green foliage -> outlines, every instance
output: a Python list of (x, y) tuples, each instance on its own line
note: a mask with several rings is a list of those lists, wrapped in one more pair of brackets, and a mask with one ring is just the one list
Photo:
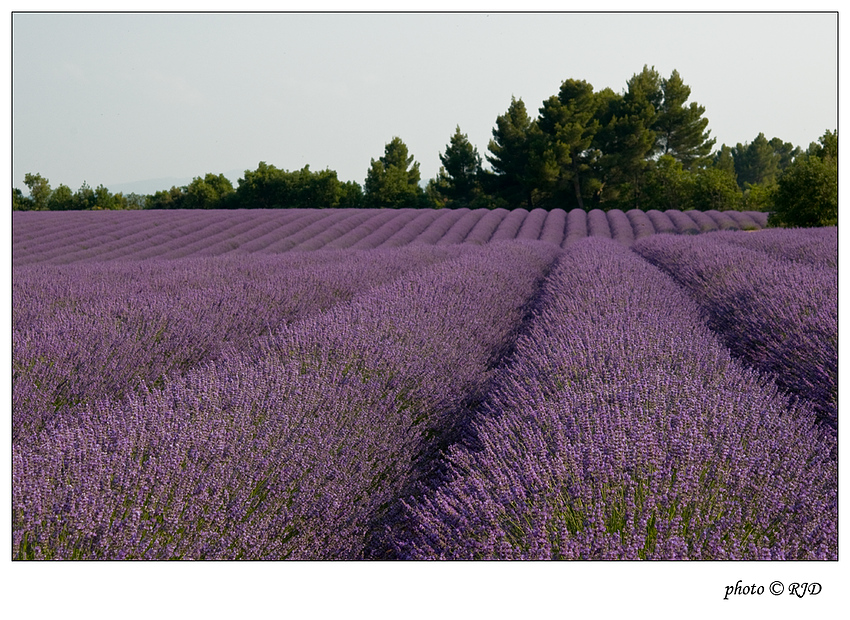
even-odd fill
[(482, 162), (477, 150), (469, 141), (467, 135), (462, 133), (458, 125), (444, 153), (439, 155), (442, 165), (435, 180), (430, 181), (425, 192), (429, 194), (435, 192), (434, 200), (442, 206), (448, 206), (453, 208), (470, 207), (482, 196), (483, 190), (481, 182), (482, 172)]
[(94, 190), (84, 181), (81, 186), (74, 195), (74, 203), (73, 208), (76, 210), (90, 210), (96, 205), (96, 196)]
[(13, 210), (32, 210), (35, 208), (33, 200), (29, 196), (24, 196), (22, 191), (18, 188), (13, 188), (12, 193), (12, 206)]
[(509, 204), (515, 206), (523, 205), (529, 209), (535, 208), (543, 197), (542, 188), (555, 171), (551, 168), (547, 170), (547, 154), (543, 152), (545, 140), (537, 122), (529, 117), (523, 100), (512, 97), (510, 105), (506, 113), (497, 117), (496, 126), (492, 131), (493, 137), (487, 146), (491, 154), (485, 157), (492, 167), (492, 174), (483, 177), (483, 184), (486, 191), (499, 196)]
[(592, 85), (584, 81), (567, 80), (562, 83), (559, 94), (544, 101), (540, 111), (538, 125), (544, 136), (542, 158), (545, 162), (540, 180), (544, 183), (543, 188), (550, 195), (566, 194), (571, 197), (579, 208), (585, 209), (583, 196), (596, 173), (601, 151), (593, 146), (596, 135), (600, 128), (601, 98), (594, 93)]
[(652, 209), (665, 210), (671, 209), (686, 210), (692, 208), (693, 183), (692, 177), (684, 168), (683, 164), (671, 155), (661, 155), (647, 173), (643, 189), (642, 207), (646, 210)]
[(741, 208), (742, 194), (737, 184), (734, 173), (716, 168), (711, 167), (704, 169), (698, 169), (690, 173), (691, 179), (690, 185), (691, 189), (690, 203), (692, 208), (699, 210), (716, 210), (720, 211), (731, 210), (737, 210)]
[(428, 201), (425, 192), (419, 185), (420, 179), (419, 165), (408, 152), (408, 148), (399, 137), (394, 137), (385, 147), (384, 155), (377, 160), (372, 159), (370, 168), (365, 179), (363, 202), (364, 206), (370, 208), (416, 208), (426, 206)]
[(57, 211), (72, 210), (76, 208), (76, 202), (74, 194), (70, 188), (64, 184), (60, 184), (51, 194), (48, 201), (48, 209)]
[(627, 91), (620, 97), (612, 92), (604, 97), (605, 112), (602, 117), (602, 126), (595, 139), (595, 145), (601, 153), (599, 160), (600, 181), (602, 186), (594, 206), (601, 207), (603, 202), (626, 209), (639, 207), (643, 177), (651, 164), (651, 156), (655, 152), (656, 134), (652, 127), (662, 96), (659, 77), (656, 71), (645, 66), (642, 72), (633, 76), (627, 83)]
[(828, 131), (820, 138), (820, 144), (811, 145), (806, 154), (797, 158), (779, 179), (774, 201), (775, 208), (768, 221), (769, 226), (801, 227), (838, 226), (838, 173), (837, 132)]
[(230, 181), (222, 174), (216, 175), (208, 173), (202, 178), (197, 176), (185, 189), (184, 208), (199, 209), (212, 209), (221, 208), (227, 200), (235, 195), (235, 191)]
[(184, 188), (172, 186), (170, 190), (158, 191), (146, 198), (145, 208), (150, 209), (178, 209), (185, 208), (185, 195)]
[(300, 170), (290, 172), (261, 161), (255, 171), (246, 170), (233, 197), (225, 195), (223, 199), (226, 205), (242, 208), (343, 208), (360, 206), (361, 196), (360, 185), (351, 182), (340, 183), (335, 171), (327, 170), (312, 172), (308, 165)]
[(336, 208), (361, 208), (363, 205), (363, 192), (361, 187), (358, 183), (351, 181), (346, 181), (339, 184), (339, 201)]
[(775, 183), (779, 174), (779, 159), (770, 143), (765, 137), (763, 133), (759, 133), (757, 137), (749, 144), (738, 143), (734, 152), (734, 159), (737, 178), (742, 188), (755, 184), (770, 185)]
[(714, 153), (711, 163), (711, 167), (731, 174), (737, 183), (737, 173), (735, 167), (735, 161), (733, 149), (725, 144), (723, 144), (720, 150)]
[(738, 143), (731, 152), (739, 186), (746, 191), (748, 187), (757, 185), (770, 186), (774, 185), (780, 176), (800, 153), (800, 149), (775, 137), (768, 141), (762, 132), (750, 143)]
[(102, 184), (93, 190), (85, 181), (76, 193), (72, 192), (68, 186), (61, 184), (54, 190), (50, 189), (49, 180), (38, 174), (28, 173), (25, 177), (25, 182), (30, 190), (30, 196), (25, 198), (19, 189), (13, 189), (13, 210), (52, 210), (56, 211), (79, 210), (129, 209), (129, 200), (121, 194), (112, 195)]
[(661, 80), (661, 87), (663, 98), (653, 125), (657, 136), (657, 148), (662, 155), (671, 155), (688, 170), (705, 165), (715, 141), (714, 139), (709, 139), (710, 131), (706, 131), (709, 119), (701, 117), (705, 111), (704, 107), (692, 101), (686, 108), (686, 104), (692, 90), (682, 80), (678, 72), (674, 69), (670, 78)]
[(147, 196), (139, 194), (131, 193), (125, 196), (126, 205), (125, 209), (138, 210), (146, 208), (146, 200)]
[(751, 184), (747, 183), (742, 194), (742, 210), (769, 212), (775, 208), (775, 200), (777, 188), (776, 182), (768, 185), (760, 184)]
[[(691, 91), (675, 69), (669, 79), (662, 79), (655, 69), (646, 67), (628, 81), (626, 91), (619, 95), (608, 88), (596, 93), (588, 82), (571, 79), (564, 81), (558, 94), (545, 100), (537, 119), (530, 119), (521, 100), (513, 98), (507, 113), (497, 117), (487, 159), (492, 167), (492, 176), (483, 188), (514, 206), (580, 208), (657, 208), (658, 204), (690, 202), (701, 205), (737, 203), (734, 189), (729, 186), (729, 174), (712, 173), (701, 179), (690, 175), (712, 164), (710, 153), (715, 141), (710, 138), (703, 106), (687, 102)], [(669, 161), (657, 162), (660, 156), (667, 156), (680, 165), (681, 170)]]
[(26, 173), (24, 181), (25, 185), (29, 188), (30, 196), (34, 210), (46, 210), (51, 191), (48, 179), (44, 178), (39, 174)]

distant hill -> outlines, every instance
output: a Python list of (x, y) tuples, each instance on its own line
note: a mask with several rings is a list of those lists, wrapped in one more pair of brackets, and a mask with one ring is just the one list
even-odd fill
[[(188, 185), (197, 176), (204, 176), (199, 174), (192, 177), (167, 177), (135, 181), (106, 185), (107, 189), (113, 194), (122, 193), (126, 195), (133, 193), (143, 195), (153, 194), (159, 191), (167, 190), (174, 186), (178, 187)], [(244, 175), (244, 169), (230, 170), (223, 173), (232, 183), (235, 189), (238, 185), (238, 179)]]

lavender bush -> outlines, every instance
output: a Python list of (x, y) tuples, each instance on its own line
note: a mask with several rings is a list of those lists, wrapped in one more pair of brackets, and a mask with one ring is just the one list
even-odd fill
[(719, 230), (724, 231), (737, 231), (739, 228), (737, 223), (726, 213), (715, 210), (709, 210), (704, 213), (709, 216), (716, 224)]
[(562, 209), (554, 209), (548, 213), (540, 234), (540, 240), (560, 246), (564, 239), (565, 235), (567, 220), (567, 213)]
[[(529, 214), (527, 210), (523, 208), (509, 210), (491, 237), (491, 241), (503, 241), (518, 238), (519, 232)], [(528, 240), (537, 240), (536, 236)]]
[(579, 209), (572, 209), (567, 213), (566, 224), (566, 232), (562, 243), (562, 247), (566, 247), (586, 237), (590, 234), (589, 223), (588, 224), (589, 217), (586, 211)]
[(437, 245), (448, 245), (462, 243), (481, 219), (486, 216), (489, 211), (478, 209), (466, 211), (436, 242)]
[(654, 234), (656, 231), (652, 221), (645, 212), (638, 209), (632, 209), (626, 212), (626, 214), (632, 225), (635, 240)]
[(475, 225), (464, 239), (463, 243), (485, 244), (491, 239), (503, 220), (509, 213), (507, 209), (500, 208), (486, 213)]
[(517, 239), (526, 240), (536, 240), (540, 239), (544, 224), (549, 214), (545, 209), (536, 208), (531, 211), (523, 221), (521, 226), (516, 236)]

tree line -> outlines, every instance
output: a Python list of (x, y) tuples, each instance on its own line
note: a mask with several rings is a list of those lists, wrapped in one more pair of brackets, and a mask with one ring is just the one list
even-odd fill
[(688, 101), (692, 92), (675, 69), (667, 79), (646, 65), (640, 73), (634, 74), (620, 94), (608, 88), (597, 91), (586, 80), (564, 80), (558, 93), (545, 100), (533, 118), (522, 100), (513, 97), (507, 111), (497, 117), (485, 157), (490, 169), (458, 125), (440, 158), (439, 173), (422, 186), (418, 163), (399, 136), (393, 137), (379, 159), (372, 159), (363, 185), (339, 180), (335, 171), (283, 170), (261, 161), (255, 171), (247, 170), (235, 189), (227, 177), (210, 173), (187, 184), (145, 196), (112, 194), (103, 185), (93, 190), (85, 184), (75, 194), (64, 184), (51, 191), (48, 180), (35, 173), (25, 175), (30, 196), (13, 189), (13, 209), (86, 209), (339, 208), (511, 208), (737, 210), (770, 211), (773, 225), (837, 225), (837, 132), (828, 130), (805, 150), (760, 132), (751, 142), (714, 149), (704, 106)]

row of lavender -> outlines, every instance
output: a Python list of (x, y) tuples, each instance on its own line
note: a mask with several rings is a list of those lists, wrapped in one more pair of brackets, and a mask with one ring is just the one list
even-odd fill
[[(509, 348), (546, 271), (559, 250), (550, 244), (514, 242), (470, 248), (460, 255), (372, 289), (327, 311), (281, 327), (244, 350), (232, 346), (188, 372), (168, 376), (162, 387), (132, 391), (123, 398), (103, 395), (84, 406), (52, 416), (39, 432), (13, 444), (13, 540), (15, 557), (54, 558), (364, 558), (373, 536), (397, 506), (403, 490), (425, 475), (439, 447), (451, 441), (459, 422), (455, 414), (467, 400), (485, 389), (489, 375)], [(370, 253), (380, 263), (382, 253)]]
[(717, 234), (684, 240), (674, 235), (661, 235), (639, 241), (633, 249), (650, 262), (666, 271), (685, 288), (707, 313), (710, 327), (720, 335), (733, 354), (749, 365), (774, 377), (780, 387), (810, 403), (822, 421), (837, 430), (838, 400), (838, 318), (837, 228), (824, 228), (811, 231), (770, 231), (745, 237)]
[(144, 263), (117, 261), (63, 265), (34, 265), (15, 268), (12, 291), (13, 411), (12, 437), (15, 442), (38, 430), (50, 417), (107, 395), (120, 396), (143, 384), (158, 385), (169, 375), (183, 373), (205, 360), (213, 360), (227, 347), (245, 348), (263, 334), (346, 301), (369, 289), (440, 261), (459, 256), (461, 248), (411, 247), (394, 250), (321, 252), (255, 256), (195, 257), (179, 261), (153, 260)]
[(396, 553), (403, 558), (730, 559), (837, 558), (837, 467), (832, 457), (836, 437), (817, 426), (810, 410), (793, 403), (767, 379), (742, 366), (707, 327), (696, 304), (667, 275), (611, 241), (588, 239), (566, 250), (545, 284), (541, 310), (518, 342), (511, 362), (497, 376), (488, 399), (473, 423), (476, 440), (449, 451), (449, 472), (442, 485), (407, 503), (406, 517), (393, 528)]
[(360, 210), (291, 210), (84, 212), (14, 212), (13, 217), (13, 264), (65, 263), (116, 259), (176, 258), (241, 253), (275, 254), (294, 250), (394, 248), (410, 244), (444, 245), (479, 244), (510, 239), (546, 241), (564, 247), (586, 236), (609, 237), (628, 245), (643, 237), (659, 233), (694, 234), (715, 231), (757, 230), (765, 228), (767, 214), (756, 212), (645, 211), (560, 210), (495, 209), (391, 210), (374, 209)]

